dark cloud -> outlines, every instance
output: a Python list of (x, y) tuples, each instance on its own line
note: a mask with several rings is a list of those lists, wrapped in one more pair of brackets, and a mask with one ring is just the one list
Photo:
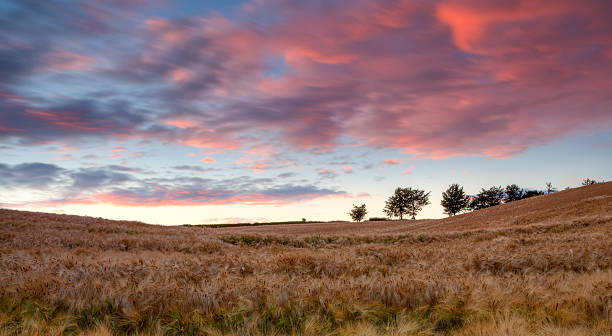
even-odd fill
[(295, 177), (299, 175), (297, 173), (289, 172), (285, 172), (287, 173), (282, 173), (278, 175), (278, 178), (285, 179)]
[[(53, 165), (41, 163), (25, 163), (13, 166), (0, 164), (0, 186), (12, 188), (24, 187), (45, 190), (50, 186), (54, 186), (54, 194), (63, 196), (34, 203), (50, 205), (62, 205), (74, 203), (106, 203), (131, 206), (238, 204), (282, 204), (330, 196), (343, 196), (348, 194), (339, 190), (318, 187), (313, 185), (279, 184), (273, 178), (253, 178), (245, 176), (218, 180), (191, 176), (181, 176), (145, 178), (138, 175), (138, 171), (121, 166), (109, 165), (109, 166), (69, 170)], [(189, 166), (176, 166), (190, 171), (194, 168)]]
[(97, 168), (87, 168), (76, 171), (69, 174), (70, 178), (74, 181), (71, 187), (77, 190), (83, 190), (109, 186), (113, 185), (117, 185), (134, 180), (131, 175), (123, 173), (115, 172), (113, 167), (108, 167), (111, 169)]
[(40, 163), (21, 163), (23, 164), (13, 165), (0, 164), (0, 186), (8, 188), (32, 188), (45, 189), (60, 179), (64, 170), (58, 166), (50, 164)]
[(25, 143), (41, 143), (52, 140), (67, 139), (74, 139), (79, 140), (94, 137), (122, 137), (126, 138), (138, 136), (148, 137), (150, 130), (145, 130), (147, 111), (134, 108), (128, 103), (124, 101), (114, 101), (103, 103), (92, 100), (68, 100), (60, 104), (36, 106), (19, 103), (10, 100), (0, 101), (0, 108), (3, 112), (0, 116), (0, 126), (2, 130), (0, 138), (16, 138)]

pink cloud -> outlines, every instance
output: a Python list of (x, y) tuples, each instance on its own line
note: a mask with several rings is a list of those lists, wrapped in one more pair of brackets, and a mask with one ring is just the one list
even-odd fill
[(397, 165), (403, 162), (402, 161), (401, 159), (386, 159), (382, 161), (388, 165)]
[(192, 72), (188, 69), (184, 68), (177, 68), (171, 72), (171, 79), (176, 82), (185, 82), (191, 80), (194, 76)]
[(125, 151), (127, 149), (124, 147), (116, 147), (112, 149), (112, 151), (117, 152)]
[(238, 165), (242, 165), (247, 164), (251, 162), (249, 159), (245, 158), (241, 158), (237, 160), (234, 163)]
[(78, 112), (70, 111), (48, 111), (33, 109), (26, 109), (25, 112), (31, 116), (38, 119), (42, 119), (47, 121), (54, 126), (65, 129), (77, 130), (83, 132), (98, 132), (104, 130), (101, 126), (96, 125), (89, 120), (82, 119)]
[(411, 174), (413, 169), (414, 169), (414, 165), (412, 165), (410, 166), (402, 172), (403, 175), (407, 175)]
[(254, 162), (248, 166), (246, 167), (250, 169), (255, 173), (260, 173), (264, 171), (268, 168), (269, 165), (267, 163), (261, 162)]
[(215, 159), (208, 157), (201, 159), (201, 162), (208, 163), (214, 163), (216, 162)]
[[(214, 151), (247, 150), (260, 146), (272, 146), (280, 152), (288, 149), (318, 153), (336, 149), (344, 138), (372, 148), (389, 148), (432, 159), (477, 155), (500, 159), (514, 156), (533, 146), (548, 143), (569, 134), (592, 133), (612, 127), (608, 88), (612, 86), (612, 24), (609, 18), (610, 3), (598, 0), (586, 6), (570, 0), (518, 1), (455, 0), (386, 2), (361, 0), (327, 6), (287, 1), (256, 1), (248, 4), (245, 21), (233, 20), (217, 15), (179, 20), (153, 18), (145, 21), (139, 34), (133, 35), (144, 47), (119, 53), (120, 57), (109, 56), (111, 65), (105, 75), (122, 84), (160, 83), (146, 95), (160, 99), (159, 114), (151, 113), (151, 119), (105, 119), (106, 111), (96, 111), (86, 118), (78, 111), (48, 109), (38, 106), (0, 118), (3, 133), (20, 137), (32, 135), (16, 122), (26, 115), (33, 129), (59, 129), (47, 138), (63, 137), (67, 132), (115, 137), (141, 137)], [(79, 56), (58, 53), (54, 68), (69, 70), (88, 66)], [(271, 157), (254, 159), (273, 164)], [(275, 20), (269, 22), (269, 13), (275, 13)], [(144, 129), (133, 133), (136, 124)], [(124, 127), (115, 132), (115, 123)]]
[(353, 173), (353, 171), (354, 171), (352, 166), (348, 165), (344, 165), (343, 167), (342, 165), (342, 169), (347, 173)]
[(88, 68), (93, 62), (93, 58), (88, 55), (77, 53), (65, 50), (58, 50), (47, 55), (46, 62), (46, 69), (54, 71), (67, 71), (84, 70)]

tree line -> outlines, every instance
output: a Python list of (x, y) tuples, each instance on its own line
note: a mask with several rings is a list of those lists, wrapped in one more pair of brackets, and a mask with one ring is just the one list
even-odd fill
[[(442, 199), (441, 204), (446, 215), (453, 216), (462, 212), (482, 209), (498, 205), (558, 191), (550, 182), (547, 182), (545, 191), (537, 190), (526, 190), (515, 184), (508, 185), (504, 188), (500, 186), (494, 186), (487, 189), (482, 188), (478, 194), (474, 195), (467, 195), (464, 191), (463, 187), (458, 184), (451, 184), (442, 194)], [(423, 190), (415, 189), (409, 187), (405, 188), (398, 187), (392, 196), (390, 196), (386, 202), (383, 210), (388, 217), (392, 218), (396, 217), (401, 220), (406, 216), (410, 216), (413, 220), (425, 205), (430, 204), (429, 198), (431, 193)], [(353, 220), (358, 222), (364, 219), (367, 213), (366, 204), (354, 205), (350, 212), (348, 213)], [(591, 185), (597, 183), (594, 179), (588, 178), (582, 181), (582, 186)]]

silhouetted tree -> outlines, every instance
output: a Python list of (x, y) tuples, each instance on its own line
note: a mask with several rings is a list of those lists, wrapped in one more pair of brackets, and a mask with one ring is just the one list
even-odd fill
[(546, 185), (546, 192), (549, 194), (557, 191), (558, 190), (554, 187), (553, 186), (551, 182), (547, 182)]
[(353, 221), (359, 222), (364, 219), (367, 213), (366, 207), (365, 203), (358, 206), (353, 204), (353, 208), (351, 210), (348, 214), (349, 214)]
[(582, 185), (585, 186), (596, 184), (598, 182), (594, 179), (588, 178), (583, 180)]
[(448, 189), (442, 193), (442, 199), (441, 204), (444, 209), (444, 212), (450, 216), (453, 216), (462, 211), (466, 209), (469, 203), (467, 196), (461, 186), (457, 184), (453, 184), (448, 187)]
[(481, 190), (470, 203), (470, 208), (474, 210), (482, 209), (501, 204), (504, 197), (504, 189), (500, 186), (498, 187), (494, 186), (488, 189), (481, 188)]
[(414, 220), (417, 213), (426, 205), (430, 204), (429, 199), (430, 192), (424, 193), (426, 191), (409, 188), (397, 188), (394, 193), (386, 202), (384, 212), (391, 217), (398, 217), (402, 220), (404, 214), (410, 215)]
[(513, 185), (508, 185), (505, 190), (506, 196), (506, 202), (510, 202), (522, 199), (525, 192), (524, 190), (517, 185), (515, 184), (511, 184)]
[(530, 191), (526, 191), (522, 198), (524, 199), (536, 196), (544, 195), (544, 191), (532, 190), (528, 190)]

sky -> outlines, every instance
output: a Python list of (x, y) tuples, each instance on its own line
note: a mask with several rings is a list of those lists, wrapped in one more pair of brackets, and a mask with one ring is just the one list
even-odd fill
[(202, 1), (136, 0), (132, 1), (10, 0), (0, 2), (0, 207), (142, 221), (167, 225), (300, 220), (347, 220), (352, 204), (366, 204), (369, 217), (382, 217), (384, 204), (397, 186), (431, 190), (431, 202), (416, 218), (442, 218), (441, 193), (452, 183), (461, 183), (468, 194), (475, 194), (483, 187), (516, 184), (528, 189), (544, 189), (546, 181), (561, 189), (579, 186), (583, 178), (612, 179), (612, 2), (608, 0), (507, 0), (404, 0), (300, 1), (292, 0)]

